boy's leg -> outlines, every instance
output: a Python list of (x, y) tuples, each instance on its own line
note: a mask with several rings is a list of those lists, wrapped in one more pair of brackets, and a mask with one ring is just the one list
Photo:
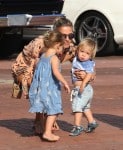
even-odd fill
[(83, 114), (82, 112), (78, 112), (74, 113), (74, 125), (77, 126), (81, 126), (81, 122)]
[(93, 114), (92, 113), (90, 109), (86, 109), (88, 110), (84, 111), (84, 115), (85, 115), (88, 121), (88, 123), (92, 123), (94, 120)]
[(97, 126), (98, 128), (98, 123), (96, 122), (90, 109), (89, 109), (84, 112), (84, 113), (88, 121), (88, 126), (86, 130), (87, 133), (89, 133), (93, 131), (93, 129), (94, 131)]
[(53, 125), (56, 120), (57, 115), (56, 117), (56, 115), (51, 115), (53, 116), (47, 116), (45, 127), (45, 131), (43, 135), (43, 139), (50, 141), (58, 141), (60, 137), (55, 135), (55, 134), (52, 133), (52, 129)]
[(83, 130), (84, 132), (84, 129), (81, 125), (82, 115), (83, 117), (83, 112), (78, 112), (74, 113), (74, 125), (72, 130), (71, 131), (69, 135), (72, 136), (76, 136), (80, 135)]

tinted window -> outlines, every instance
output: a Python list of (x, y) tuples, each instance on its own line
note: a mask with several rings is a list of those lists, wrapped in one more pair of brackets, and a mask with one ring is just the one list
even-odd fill
[(25, 13), (36, 15), (43, 14), (50, 14), (54, 12), (60, 13), (62, 9), (63, 4), (63, 0), (0, 0), (0, 15), (14, 14), (18, 14)]

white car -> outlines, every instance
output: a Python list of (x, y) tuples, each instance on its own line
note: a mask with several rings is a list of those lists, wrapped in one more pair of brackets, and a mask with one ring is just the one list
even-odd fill
[(117, 48), (115, 47), (123, 44), (123, 1), (121, 0), (73, 0), (65, 0), (64, 3), (62, 11), (62, 13), (66, 15), (65, 16), (71, 20), (74, 26), (75, 30), (75, 34), (77, 42), (80, 42), (82, 38), (87, 37), (87, 36), (90, 37), (94, 38), (97, 41), (98, 45), (98, 55), (104, 55), (111, 54)]
[[(71, 20), (74, 26), (75, 33), (75, 37), (78, 44), (84, 37), (92, 37), (97, 41), (98, 45), (98, 49), (97, 54), (102, 56), (103, 55), (111, 54), (118, 46), (123, 44), (123, 0), (0, 0), (0, 31), (1, 39), (4, 38), (4, 34), (8, 35), (17, 34), (21, 37), (25, 37), (24, 35), (29, 34), (27, 37), (30, 36), (31, 31), (34, 36), (35, 28), (40, 35), (40, 27), (42, 30), (42, 25), (47, 25), (52, 24), (55, 17), (64, 15)], [(25, 34), (25, 30), (29, 32)], [(0, 41), (1, 44), (5, 42)]]

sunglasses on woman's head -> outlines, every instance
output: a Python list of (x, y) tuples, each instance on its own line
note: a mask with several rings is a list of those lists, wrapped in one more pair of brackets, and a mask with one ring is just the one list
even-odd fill
[(74, 37), (74, 34), (72, 33), (68, 34), (62, 34), (62, 35), (66, 40), (67, 36), (71, 41)]

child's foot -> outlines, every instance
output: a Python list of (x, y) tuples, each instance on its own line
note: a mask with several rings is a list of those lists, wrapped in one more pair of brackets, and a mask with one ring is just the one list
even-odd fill
[(43, 134), (42, 138), (44, 138), (42, 139), (50, 142), (55, 142), (59, 140), (60, 138), (60, 137), (53, 134), (47, 135)]
[(55, 131), (59, 130), (59, 127), (56, 121), (53, 125), (52, 130)]
[(98, 127), (98, 123), (96, 122), (92, 123), (89, 123), (87, 128), (85, 132), (87, 133), (91, 133), (92, 132)]
[(74, 126), (69, 135), (72, 136), (76, 136), (80, 135), (83, 130), (84, 132), (84, 128), (81, 126)]

